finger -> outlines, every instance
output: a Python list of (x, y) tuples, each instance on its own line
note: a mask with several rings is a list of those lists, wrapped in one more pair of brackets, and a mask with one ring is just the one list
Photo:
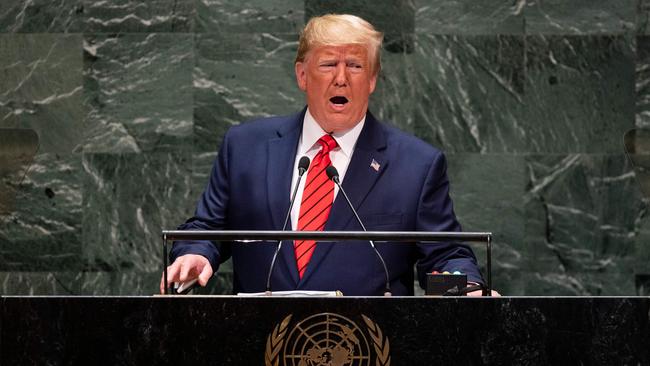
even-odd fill
[(194, 267), (195, 266), (194, 261), (183, 261), (180, 272), (179, 281), (182, 282), (188, 281), (190, 276), (190, 272)]
[(178, 281), (178, 278), (179, 268), (181, 264), (181, 261), (177, 261), (168, 267), (168, 271), (167, 286), (168, 287), (174, 282)]
[[(474, 291), (467, 293), (467, 296), (474, 297), (478, 297), (483, 296), (482, 290), (476, 290), (478, 291)], [(491, 296), (494, 297), (500, 297), (501, 295), (496, 291), (492, 290), (491, 292)]]
[(164, 294), (165, 293), (164, 288), (165, 290), (164, 279), (164, 271), (161, 275), (160, 286), (159, 284), (160, 290), (160, 294)]
[(213, 273), (213, 271), (210, 264), (206, 263), (198, 277), (198, 281), (201, 286), (204, 287), (206, 286)]
[(160, 286), (160, 293), (163, 294), (165, 293), (165, 288), (169, 286), (174, 275), (175, 275), (176, 269), (177, 266), (173, 266), (175, 265), (173, 264), (167, 267), (167, 273), (168, 281), (166, 285), (165, 282), (165, 275), (164, 271), (161, 275)]

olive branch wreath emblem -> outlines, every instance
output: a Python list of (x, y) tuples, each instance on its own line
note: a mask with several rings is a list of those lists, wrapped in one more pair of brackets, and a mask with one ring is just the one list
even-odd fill
[[(267, 338), (265, 354), (265, 366), (279, 366), (280, 358), (280, 352), (284, 343), (285, 338), (292, 315), (287, 315), (280, 323), (276, 325), (272, 332)], [(377, 356), (376, 361), (376, 366), (390, 366), (391, 359), (390, 354), (390, 346), (388, 337), (384, 337), (382, 330), (376, 323), (366, 316), (361, 314), (363, 320), (372, 339), (375, 352)]]
[(293, 315), (289, 315), (283, 319), (281, 323), (276, 326), (271, 334), (267, 337), (265, 357), (265, 366), (279, 366), (279, 354), (281, 349), (284, 342), (284, 338), (286, 334), (288, 325), (292, 316)]
[(378, 366), (389, 366), (390, 364), (391, 358), (389, 353), (390, 349), (389, 341), (387, 337), (383, 337), (382, 331), (378, 325), (365, 315), (361, 314), (362, 317), (367, 327), (373, 341), (374, 348), (377, 355), (376, 364)]

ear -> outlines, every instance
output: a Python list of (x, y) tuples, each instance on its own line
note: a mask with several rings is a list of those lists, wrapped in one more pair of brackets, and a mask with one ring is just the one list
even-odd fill
[(306, 91), (307, 82), (306, 71), (306, 67), (305, 62), (301, 62), (299, 61), (295, 63), (295, 69), (296, 79), (298, 86), (302, 91)]
[(369, 84), (370, 88), (369, 89), (369, 94), (371, 94), (375, 91), (378, 74), (379, 73), (376, 73), (370, 77)]

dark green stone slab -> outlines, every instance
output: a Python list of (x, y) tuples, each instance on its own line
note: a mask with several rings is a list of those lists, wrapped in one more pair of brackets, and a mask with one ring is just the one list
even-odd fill
[(84, 42), (84, 94), (89, 111), (87, 116), (88, 132), (83, 148), (85, 152), (113, 153), (186, 150), (191, 148), (192, 138), (192, 69), (194, 61), (192, 34), (127, 34), (114, 36), (86, 35)]
[(262, 32), (297, 34), (303, 26), (304, 10), (303, 0), (248, 0), (240, 1), (206, 0), (197, 0), (196, 5), (196, 32), (222, 33), (221, 32), (251, 33)]
[(30, 33), (52, 33), (75, 32), (79, 31), (82, 27), (82, 16), (84, 7), (82, 0), (59, 0), (55, 1), (47, 0), (3, 0), (0, 4), (0, 32), (15, 33), (15, 32)]
[(83, 31), (92, 33), (165, 32), (191, 32), (193, 28), (195, 5), (195, 0), (151, 0), (145, 1), (115, 0), (101, 1), (83, 0), (81, 10), (83, 21)]
[(82, 272), (46, 272), (0, 272), (0, 295), (5, 296), (69, 296), (80, 295)]
[(379, 30), (387, 34), (393, 34), (414, 33), (415, 29), (415, 8), (413, 3), (408, 1), (393, 0), (383, 1), (379, 3), (368, 0), (355, 0), (351, 1), (339, 0), (305, 0), (305, 19), (307, 20), (312, 17), (331, 13), (356, 15), (364, 19), (372, 24)]
[(303, 108), (305, 102), (303, 93), (296, 84), (294, 68), (295, 53), (297, 48), (297, 35), (287, 35), (264, 33), (236, 33), (232, 34), (197, 34), (196, 39), (196, 66), (194, 70), (194, 98), (195, 102), (194, 119), (194, 152), (212, 152), (216, 151), (226, 130), (231, 126), (250, 119), (266, 116), (292, 114)]
[(104, 1), (82, 0), (59, 0), (55, 1), (39, 0), (5, 0), (0, 5), (0, 32), (44, 33), (83, 32), (97, 33), (174, 32), (190, 32), (194, 29), (195, 5), (194, 0), (154, 0), (146, 1), (112, 0)]
[(384, 52), (382, 55), (382, 68), (379, 74), (375, 91), (371, 96), (369, 104), (369, 108), (376, 118), (393, 125), (401, 129), (412, 133), (414, 129), (414, 122), (413, 117), (417, 99), (415, 93), (414, 85), (416, 81), (415, 67), (414, 62), (414, 55), (405, 52), (395, 53)]
[(409, 1), (391, 0), (379, 2), (368, 0), (305, 0), (305, 19), (306, 21), (312, 17), (331, 13), (344, 14), (350, 14), (358, 16), (373, 24), (378, 30), (384, 33), (384, 50), (388, 52), (412, 52), (413, 48), (413, 35), (415, 31), (415, 8), (413, 3)]
[(162, 266), (158, 270), (149, 272), (133, 270), (129, 270), (110, 272), (84, 272), (81, 276), (80, 294), (86, 296), (117, 296), (154, 295), (159, 293), (159, 285), (161, 280), (162, 270)]
[[(571, 275), (558, 271), (552, 271), (553, 263), (544, 262), (540, 260), (539, 262), (547, 265), (547, 270), (537, 270), (524, 273), (520, 277), (525, 287), (517, 294), (524, 294), (527, 296), (582, 296), (585, 294), (594, 294), (594, 296), (633, 296), (638, 294), (635, 288), (635, 281), (636, 275), (632, 272), (614, 272), (602, 274), (592, 272), (588, 273), (582, 273), (578, 275)], [(619, 261), (618, 264), (632, 267), (632, 263), (628, 261)]]
[[(162, 261), (161, 266), (158, 270), (147, 272), (143, 272), (135, 270), (128, 270), (108, 272), (85, 272), (78, 275), (80, 292), (76, 293), (86, 296), (145, 296), (158, 294), (162, 273)], [(222, 294), (227, 295), (232, 294), (232, 269), (229, 261), (220, 267), (218, 275), (211, 279), (206, 287), (198, 287), (193, 290), (191, 294), (198, 295), (218, 295)]]
[(569, 153), (577, 152), (594, 153), (620, 153), (622, 134), (633, 126), (634, 74), (633, 39), (626, 37), (594, 36), (529, 36), (525, 38), (514, 36), (425, 36), (418, 38), (416, 69), (419, 77), (415, 92), (421, 100), (415, 114), (415, 130), (418, 135), (448, 151), (462, 152)]
[[(637, 293), (640, 295), (650, 296), (650, 264), (650, 245), (647, 244), (650, 242), (650, 218), (647, 213), (647, 207), (650, 202), (646, 199), (644, 202), (646, 205), (646, 210), (636, 226), (637, 230), (635, 238), (635, 249), (634, 254), (636, 259), (634, 269), (634, 273), (636, 276), (645, 278), (646, 279), (639, 278), (640, 283), (637, 283)], [(640, 289), (641, 284), (645, 286), (645, 289)]]
[(82, 142), (84, 127), (84, 110), (82, 102), (82, 59), (81, 48), (82, 40), (80, 35), (28, 34), (0, 34), (0, 128), (16, 128), (33, 129), (38, 133), (40, 144), (39, 152), (69, 153)]
[(636, 181), (645, 200), (650, 200), (650, 129), (638, 128), (626, 132), (624, 139), (625, 152), (627, 157), (634, 169)]
[(148, 154), (84, 154), (83, 253), (85, 262), (91, 270), (111, 272), (123, 271), (151, 272), (160, 270), (162, 261), (162, 247), (161, 230), (175, 228), (186, 219), (197, 197), (190, 195), (191, 177), (191, 155), (187, 153), (152, 153)]
[(524, 100), (524, 39), (518, 36), (462, 36), (426, 35), (417, 37), (415, 61), (416, 65), (416, 76), (414, 82), (416, 105), (414, 117), (414, 131), (416, 135), (448, 152), (508, 152), (524, 150), (525, 143), (521, 139), (525, 134), (520, 117), (514, 112)]
[(635, 74), (636, 81), (636, 127), (643, 128), (650, 128), (650, 36), (636, 36), (636, 76)]
[(26, 174), (33, 162), (36, 153), (38, 149), (38, 136), (34, 130), (30, 129), (12, 129), (0, 128), (0, 216), (8, 215), (14, 211), (14, 203), (17, 192)]
[(81, 156), (77, 154), (60, 155), (54, 154), (41, 154), (36, 157), (21, 185), (17, 189), (14, 210), (8, 215), (0, 216), (0, 270), (25, 272), (40, 271), (72, 271), (81, 269), (82, 194), (80, 181), (81, 163)]
[[(150, 272), (130, 271), (131, 270), (108, 272), (86, 272), (78, 274), (79, 279), (77, 286), (80, 290), (73, 294), (80, 294), (86, 296), (146, 296), (159, 294), (159, 286), (162, 274), (162, 266), (159, 270)], [(198, 286), (190, 293), (194, 295), (228, 295), (232, 294), (232, 273), (231, 262), (229, 261), (221, 266), (217, 275), (212, 278), (205, 287)], [(48, 288), (38, 288), (36, 294), (50, 294), (52, 290)]]
[(541, 152), (622, 153), (622, 135), (634, 125), (634, 39), (630, 37), (592, 36), (527, 36), (526, 46), (527, 74), (524, 108), (521, 126), (526, 133), (524, 139), (530, 147), (523, 151)]
[(524, 14), (526, 2), (522, 1), (501, 0), (485, 1), (463, 0), (415, 0), (416, 9), (415, 24), (416, 32), (421, 35), (430, 34), (473, 35), (504, 34), (524, 34)]
[(186, 214), (188, 218), (193, 214), (195, 205), (199, 201), (201, 193), (206, 189), (213, 166), (218, 154), (215, 152), (206, 152), (208, 153), (192, 154), (191, 189), (191, 194), (194, 198), (192, 202), (192, 210)]
[(647, 252), (646, 243), (640, 243), (637, 239), (640, 227), (646, 215), (647, 205), (642, 201), (631, 166), (623, 155), (596, 155), (575, 154), (571, 155), (530, 155), (526, 159), (528, 181), (526, 187), (525, 218), (525, 238), (530, 262), (528, 275), (533, 278), (527, 285), (525, 294), (533, 295), (634, 295), (635, 272), (638, 268), (637, 249)]
[(625, 150), (626, 156), (634, 172), (634, 180), (641, 194), (645, 209), (638, 221), (638, 225), (636, 229), (635, 246), (635, 255), (636, 261), (634, 269), (636, 291), (638, 295), (650, 296), (650, 265), (650, 246), (646, 244), (650, 242), (650, 217), (646, 214), (650, 203), (650, 166), (650, 129), (644, 128), (629, 130), (625, 136)]
[[(528, 255), (524, 240), (524, 198), (526, 177), (524, 155), (496, 154), (448, 154), (448, 173), (455, 213), (464, 231), (493, 232), (492, 265), (493, 287), (502, 294), (520, 294), (523, 286), (521, 276), (528, 271), (527, 265)], [(474, 243), (472, 247), (478, 259), (484, 275), (486, 277), (486, 247), (484, 243)]]
[(644, 35), (650, 33), (650, 0), (638, 0), (637, 5), (636, 22), (637, 30), (637, 34)]
[(531, 0), (526, 3), (525, 13), (526, 27), (526, 34), (555, 34), (564, 35), (571, 34), (575, 35), (594, 34), (618, 34), (630, 32), (634, 32), (636, 26), (637, 0), (619, 0), (615, 1), (605, 0), (574, 0), (570, 1), (560, 0)]

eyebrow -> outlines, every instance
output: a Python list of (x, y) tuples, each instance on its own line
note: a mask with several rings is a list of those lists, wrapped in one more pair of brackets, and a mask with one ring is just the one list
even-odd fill
[[(339, 58), (335, 56), (331, 55), (325, 55), (317, 59), (318, 64), (319, 63), (334, 62), (338, 62)], [(363, 56), (358, 56), (353, 55), (346, 57), (344, 61), (347, 63), (349, 62), (362, 63), (363, 63)]]

